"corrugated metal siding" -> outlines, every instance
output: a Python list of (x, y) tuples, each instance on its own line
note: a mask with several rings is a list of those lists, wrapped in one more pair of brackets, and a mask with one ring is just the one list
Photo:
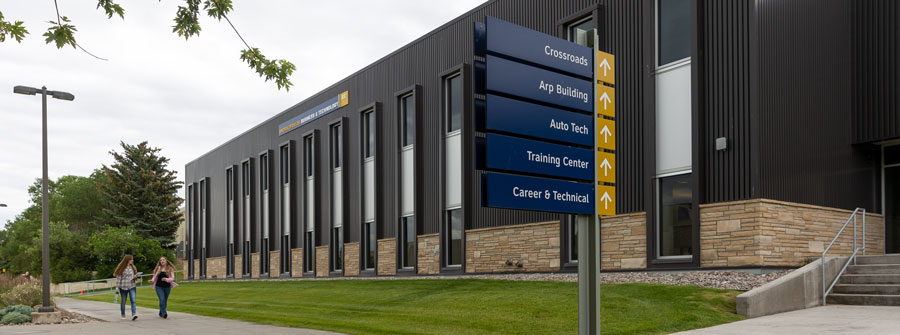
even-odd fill
[(898, 83), (900, 79), (900, 23), (900, 4), (895, 0), (866, 0), (852, 2), (853, 43), (851, 48), (854, 66), (854, 75), (852, 83), (853, 101), (853, 139), (856, 144), (900, 137), (900, 97)]
[[(710, 203), (746, 199), (751, 197), (751, 157), (750, 60), (750, 22), (752, 2), (741, 0), (708, 0), (703, 3), (702, 22), (704, 29), (701, 45), (703, 53), (693, 66), (699, 66), (703, 77), (700, 125), (694, 125), (702, 136), (699, 149), (702, 163), (699, 167), (701, 182), (700, 203)], [(715, 151), (715, 140), (719, 137), (727, 137), (728, 151)]]
[[(440, 104), (440, 73), (463, 63), (473, 64), (472, 24), (490, 15), (559, 37), (561, 19), (588, 8), (597, 8), (598, 2), (589, 0), (537, 1), (491, 1), (443, 26), (319, 93), (279, 114), (188, 164), (186, 168), (186, 180), (193, 181), (205, 176), (210, 178), (211, 237), (210, 250), (212, 257), (224, 255), (226, 246), (225, 207), (225, 167), (269, 149), (275, 150), (288, 139), (302, 144), (302, 138), (314, 128), (323, 131), (316, 148), (323, 153), (317, 161), (319, 192), (318, 245), (327, 245), (331, 219), (328, 159), (328, 125), (344, 117), (347, 131), (345, 146), (346, 157), (344, 168), (345, 184), (351, 187), (345, 197), (347, 242), (358, 241), (361, 218), (360, 198), (356, 195), (359, 182), (360, 108), (375, 102), (381, 103), (381, 121), (379, 126), (377, 159), (381, 168), (378, 173), (381, 187), (378, 191), (383, 210), (378, 216), (379, 238), (395, 237), (399, 216), (396, 197), (399, 142), (396, 93), (405, 88), (421, 84), (422, 113), (419, 122), (421, 130), (417, 137), (421, 193), (417, 214), (423, 233), (435, 233), (440, 230), (443, 208), (440, 197), (422, 195), (442, 193), (442, 131), (442, 118)], [(609, 51), (617, 54), (617, 80), (619, 115), (619, 212), (643, 211), (642, 144), (643, 77), (640, 14), (643, 6), (636, 1), (617, 0), (605, 2), (605, 37)], [(464, 201), (468, 228), (481, 228), (560, 219), (559, 214), (480, 208), (478, 177), (472, 159), (474, 144), (469, 135), (463, 153), (468, 167), (464, 171)], [(277, 125), (345, 90), (350, 92), (350, 104), (283, 136), (277, 136)], [(276, 186), (273, 199), (273, 214), (281, 211), (280, 190)], [(293, 199), (295, 208), (302, 209), (304, 195), (298, 184), (297, 195)], [(464, 131), (471, 131), (473, 125), (470, 105)], [(280, 155), (273, 155), (272, 166), (279, 166)], [(303, 157), (298, 155), (296, 169), (303, 167)], [(275, 227), (280, 227), (280, 215), (274, 215)], [(253, 181), (259, 181), (259, 172), (254, 169)], [(303, 210), (298, 210), (296, 218), (303, 218)]]
[(876, 161), (871, 148), (853, 146), (850, 126), (852, 122), (851, 80), (852, 74), (851, 2), (846, 0), (810, 0), (776, 1), (758, 0), (757, 5), (759, 36), (759, 75), (760, 197), (847, 209), (857, 207), (876, 208)]

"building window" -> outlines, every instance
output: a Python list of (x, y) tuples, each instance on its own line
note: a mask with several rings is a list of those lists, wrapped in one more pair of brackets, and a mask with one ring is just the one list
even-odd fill
[(445, 104), (444, 108), (446, 117), (446, 133), (452, 133), (461, 129), (462, 117), (464, 104), (463, 91), (463, 80), (461, 74), (456, 74), (446, 78), (445, 89)]
[(658, 186), (659, 197), (658, 232), (658, 257), (690, 257), (692, 253), (692, 190), (690, 182), (691, 173), (660, 178)]
[(234, 274), (234, 252), (235, 212), (235, 207), (234, 202), (235, 198), (234, 171), (232, 167), (226, 168), (226, 228), (227, 232), (226, 241), (227, 245), (226, 252), (226, 276), (230, 276)]
[(313, 272), (315, 257), (314, 253), (315, 239), (315, 201), (316, 197), (315, 186), (315, 170), (314, 139), (312, 135), (304, 137), (303, 142), (304, 169), (305, 183), (304, 210), (305, 214), (304, 221), (305, 230), (304, 235), (303, 255), (304, 257), (303, 262), (304, 272)]
[(690, 35), (690, 0), (658, 0), (657, 5), (657, 46), (657, 63), (659, 67), (685, 59), (690, 57), (691, 36)]
[(376, 254), (377, 242), (376, 237), (375, 222), (368, 222), (363, 225), (363, 240), (364, 262), (365, 262), (364, 267), (367, 270), (371, 270), (375, 269), (376, 263)]
[(416, 256), (415, 252), (416, 236), (416, 221), (415, 216), (408, 216), (401, 219), (401, 266), (405, 269), (412, 269), (415, 264), (415, 260)]
[(592, 17), (589, 16), (576, 21), (568, 26), (567, 33), (567, 37), (569, 41), (584, 46), (591, 48), (594, 48), (594, 36), (596, 31)]
[(206, 259), (209, 255), (209, 249), (207, 243), (208, 243), (209, 235), (208, 200), (208, 184), (205, 177), (199, 183), (199, 192), (200, 224), (201, 251), (200, 260), (200, 274), (201, 278), (205, 278), (206, 274)]
[(331, 127), (331, 139), (330, 143), (332, 178), (332, 230), (331, 239), (332, 263), (334, 271), (339, 271), (343, 269), (343, 204), (342, 171), (343, 145), (342, 126), (339, 122)]
[(293, 226), (293, 206), (291, 202), (293, 198), (292, 179), (292, 168), (291, 145), (287, 144), (280, 147), (280, 164), (281, 196), (281, 217), (282, 229), (280, 262), (281, 274), (289, 274), (291, 265), (292, 233), (291, 227)]
[(458, 208), (456, 209), (447, 210), (447, 216), (445, 220), (446, 224), (445, 233), (446, 258), (446, 263), (445, 265), (450, 267), (461, 266), (463, 254), (462, 244), (463, 226), (462, 210)]
[(376, 240), (375, 205), (375, 182), (376, 122), (374, 109), (362, 113), (361, 136), (363, 143), (361, 147), (362, 151), (362, 206), (363, 222), (361, 243), (362, 241), (361, 251), (363, 254), (363, 269), (367, 270), (371, 270), (375, 269), (377, 244)]
[(268, 153), (264, 153), (259, 156), (259, 169), (261, 197), (261, 219), (260, 226), (261, 230), (260, 253), (259, 257), (260, 261), (260, 275), (267, 275), (269, 271), (270, 231), (271, 218), (270, 217), (270, 161), (270, 157)]
[(401, 141), (403, 147), (411, 146), (415, 144), (416, 137), (415, 130), (415, 116), (416, 110), (415, 97), (413, 94), (409, 94), (400, 98), (401, 102), (401, 134), (402, 138)]
[(242, 276), (248, 276), (251, 272), (251, 259), (250, 254), (252, 253), (251, 224), (251, 204), (251, 188), (250, 184), (251, 178), (250, 166), (250, 161), (248, 160), (242, 163), (241, 170), (242, 200), (241, 210), (242, 216), (242, 232), (243, 240), (241, 248), (243, 256), (242, 259)]

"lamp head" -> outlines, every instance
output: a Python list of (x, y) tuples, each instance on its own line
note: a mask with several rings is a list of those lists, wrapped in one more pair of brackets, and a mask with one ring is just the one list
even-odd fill
[(74, 95), (70, 93), (58, 91), (53, 91), (51, 96), (57, 99), (70, 101), (74, 100)]
[(29, 95), (35, 95), (39, 90), (35, 88), (31, 87), (23, 86), (15, 86), (14, 89), (14, 93)]

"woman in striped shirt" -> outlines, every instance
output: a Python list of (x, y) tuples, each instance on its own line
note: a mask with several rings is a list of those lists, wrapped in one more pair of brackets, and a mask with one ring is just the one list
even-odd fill
[(123, 259), (119, 264), (114, 272), (114, 276), (116, 277), (116, 285), (121, 297), (121, 318), (125, 320), (125, 304), (126, 298), (130, 298), (131, 304), (132, 321), (137, 319), (135, 299), (136, 290), (135, 283), (135, 279), (138, 273), (134, 264), (132, 255), (125, 255)]

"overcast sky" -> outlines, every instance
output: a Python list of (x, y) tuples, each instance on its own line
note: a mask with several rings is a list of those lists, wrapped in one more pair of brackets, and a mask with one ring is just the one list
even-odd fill
[(74, 93), (75, 101), (48, 100), (49, 176), (52, 181), (63, 175), (87, 175), (104, 164), (111, 164), (110, 150), (120, 151), (120, 140), (133, 145), (145, 140), (159, 148), (182, 179), (185, 164), (204, 153), (480, 4), (484, 0), (404, 1), (399, 0), (307, 1), (273, 0), (261, 1), (235, 0), (231, 20), (250, 45), (259, 49), (269, 58), (287, 59), (296, 65), (291, 92), (279, 91), (273, 82), (265, 82), (238, 58), (243, 45), (228, 25), (205, 16), (201, 17), (202, 34), (187, 41), (171, 32), (176, 7), (184, 1), (116, 1), (125, 7), (125, 19), (107, 19), (102, 10), (95, 9), (97, 1), (59, 1), (61, 15), (67, 16), (77, 28), (76, 39), (87, 50), (109, 61), (101, 61), (69, 46), (60, 50), (44, 43), (42, 35), (56, 15), (52, 0), (0, 1), (5, 20), (24, 21), (30, 33), (22, 43), (8, 40), (0, 44), (0, 202), (9, 206), (0, 210), (0, 224), (10, 220), (28, 206), (27, 187), (41, 175), (41, 104), (39, 96), (12, 94), (13, 86), (22, 85)]

